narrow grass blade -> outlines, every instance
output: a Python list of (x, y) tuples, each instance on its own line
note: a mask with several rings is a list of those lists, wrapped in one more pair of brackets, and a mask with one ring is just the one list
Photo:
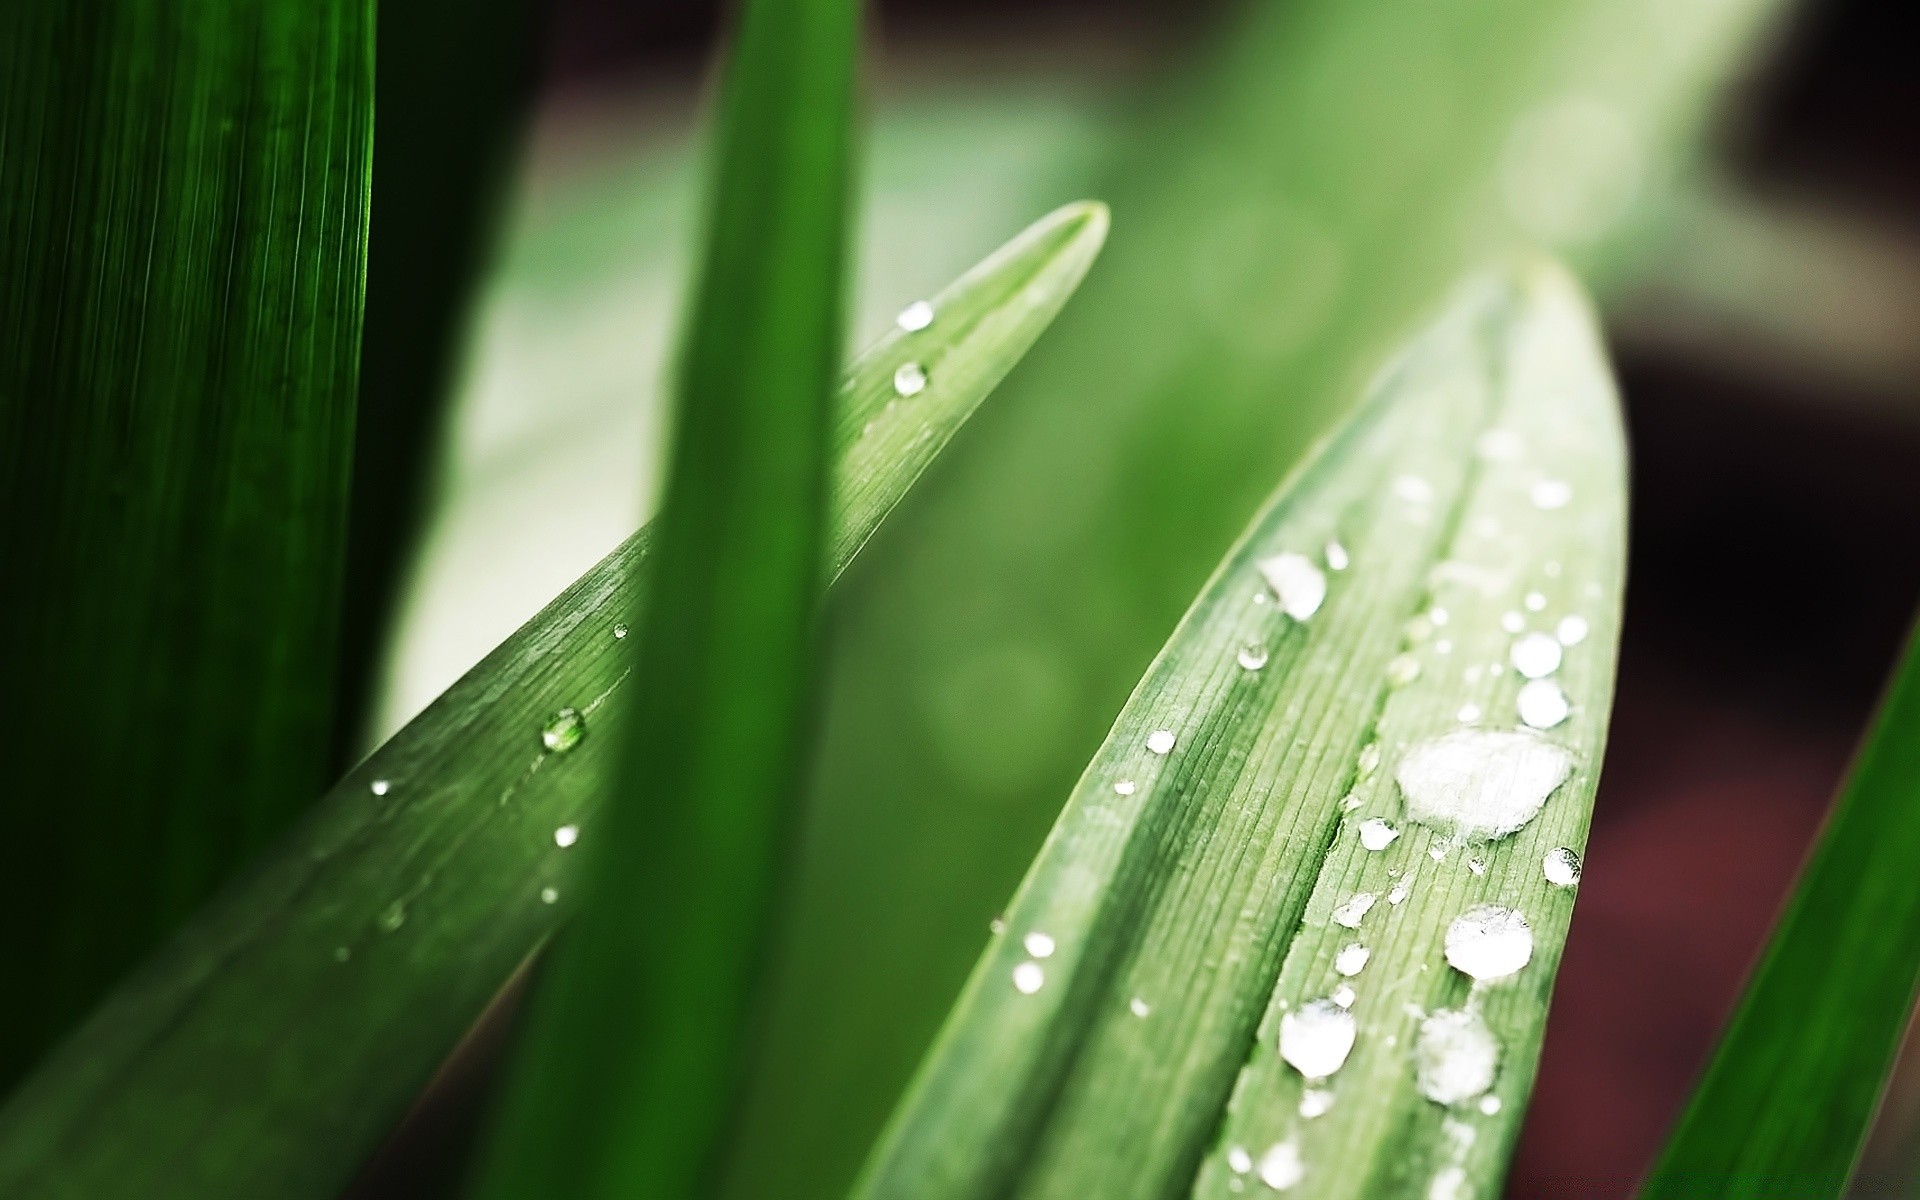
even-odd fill
[(1859, 757), (1696, 1091), (1641, 1193), (1648, 1198), (1840, 1196), (1859, 1156), (1911, 1019), (1920, 978), (1920, 889), (1914, 885), (1914, 864), (1920, 861), (1920, 826), (1913, 799), (1920, 782), (1920, 645), (1910, 642)]
[[(1587, 308), (1567, 276), (1543, 262), (1464, 289), (1447, 314), (1383, 372), (1357, 416), (1281, 490), (1226, 559), (1142, 680), (1077, 786), (855, 1190), (863, 1198), (1227, 1196), (1262, 1182), (1307, 1197), (1430, 1197), (1435, 1181), (1462, 1174), (1461, 1196), (1496, 1194), (1527, 1097), (1573, 895), (1542, 876), (1549, 851), (1583, 846), (1609, 706), (1623, 569), (1624, 460), (1614, 394)], [(1512, 977), (1477, 985), (1442, 956), (1450, 922), (1489, 903), (1525, 914), (1532, 961)], [(1497, 1047), (1497, 1073), (1436, 1103), (1419, 1085), (1422, 1020), (1442, 1012), (1469, 1013)], [(1317, 1078), (1309, 1087), (1278, 1050), (1293, 1013), (1322, 1019)], [(1457, 823), (1438, 816), (1428, 774), (1434, 755), (1481, 781)]]
[[(624, 722), (603, 825), (591, 846), (578, 917), (542, 973), (481, 1163), (475, 1195), (496, 1200), (693, 1196), (721, 1141), (751, 1047), (755, 989), (785, 865), (808, 739), (823, 561), (832, 400), (841, 354), (860, 0), (747, 0), (725, 81), (708, 236), (678, 373), (668, 483), (656, 529), (655, 570), (635, 619), (634, 669), (644, 681)], [(896, 381), (903, 398), (925, 390), (919, 366), (904, 365)]]
[(97, 0), (11, 0), (0, 8), (0, 565), (0, 653), (8, 672), (0, 721), (21, 739), (7, 769), (9, 857), (0, 869), (0, 904), (24, 915), (9, 942), (10, 985), (0, 1000), (0, 1088), (80, 1021), (112, 983), (322, 791), (360, 333), (371, 128), (373, 15), (370, 0)]
[[(591, 840), (619, 740), (597, 734), (622, 722), (634, 692), (621, 648), (626, 616), (645, 583), (649, 536), (643, 531), (582, 578), (347, 777), (248, 879), (222, 896), (104, 1006), (0, 1112), (0, 1196), (79, 1196), (100, 1200), (331, 1200), (394, 1124), (463, 1032), (572, 906), (575, 858), (555, 844), (554, 831), (571, 823)], [(1030, 347), (1074, 291), (1104, 241), (1108, 215), (1099, 205), (1075, 204), (1044, 218), (933, 299), (934, 323), (922, 332), (892, 331), (851, 367), (841, 389), (828, 569), (837, 575), (985, 397)], [(564, 756), (545, 751), (540, 735), (545, 721), (565, 706), (581, 710), (590, 733)], [(930, 380), (921, 394), (898, 403), (892, 377), (909, 360), (924, 363)]]

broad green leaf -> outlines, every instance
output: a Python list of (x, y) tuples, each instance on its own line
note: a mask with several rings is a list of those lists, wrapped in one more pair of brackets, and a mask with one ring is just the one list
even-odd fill
[[(1384, 370), (1354, 418), (1278, 493), (1230, 553), (1131, 696), (1067, 803), (855, 1189), (861, 1198), (1229, 1196), (1263, 1182), (1301, 1196), (1382, 1198), (1496, 1194), (1525, 1107), (1574, 893), (1542, 872), (1549, 852), (1583, 846), (1609, 709), (1624, 563), (1624, 457), (1615, 397), (1591, 317), (1574, 282), (1542, 261), (1462, 288), (1445, 316)], [(1488, 904), (1521, 915), (1531, 953), (1478, 984), (1450, 962), (1488, 972), (1451, 928)], [(1440, 1089), (1421, 1079), (1423, 1021), (1469, 1025), (1498, 1059)]]
[(7, 777), (10, 853), (0, 871), (0, 903), (24, 918), (9, 941), (9, 985), (0, 1001), (0, 1088), (78, 1023), (112, 983), (322, 792), (362, 310), (371, 126), (373, 17), (371, 0), (11, 0), (0, 8), (0, 565), (0, 649), (8, 674), (0, 720), (22, 740)]
[(1920, 781), (1920, 647), (1910, 641), (1863, 748), (1696, 1091), (1641, 1193), (1648, 1198), (1840, 1196), (1856, 1164), (1910, 1022), (1920, 979), (1920, 891), (1914, 887), (1914, 864), (1920, 861), (1920, 823), (1913, 806)]
[(1603, 300), (1633, 282), (1647, 225), (1697, 154), (1709, 105), (1750, 56), (1781, 0), (1477, 0), (1469, 5), (1403, 0), (1253, 0), (1228, 7), (1213, 47), (1184, 74), (1129, 110), (1118, 154), (1095, 182), (1123, 230), (1096, 278), (1013, 384), (1019, 403), (997, 405), (966, 461), (915, 496), (902, 528), (848, 590), (821, 755), (771, 1037), (726, 1195), (820, 1200), (842, 1194), (973, 964), (980, 930), (1018, 881), (1112, 717), (1249, 513), (1345, 406), (1394, 339), (1460, 275), (1514, 248), (1546, 241)]
[[(747, 0), (725, 79), (706, 242), (675, 386), (668, 478), (649, 587), (632, 609), (638, 687), (622, 725), (603, 823), (590, 847), (578, 915), (539, 978), (480, 1167), (475, 1195), (500, 1200), (693, 1196), (710, 1168), (753, 1046), (755, 994), (783, 880), (810, 728), (826, 523), (834, 384), (840, 367), (860, 0)], [(908, 362), (894, 376), (895, 391), (908, 401), (925, 389), (924, 368)]]
[[(602, 733), (618, 727), (632, 694), (620, 633), (645, 577), (649, 535), (643, 531), (593, 569), (349, 775), (247, 879), (218, 899), (102, 1008), (0, 1112), (0, 1195), (156, 1200), (331, 1200), (397, 1121), (464, 1031), (572, 906), (575, 855), (555, 845), (555, 830), (575, 824), (588, 844), (620, 741)], [(829, 566), (836, 575), (1066, 302), (1104, 241), (1108, 215), (1099, 205), (1076, 204), (1047, 216), (933, 299), (935, 321), (926, 331), (892, 331), (851, 367), (840, 394)], [(561, 755), (544, 749), (542, 727), (567, 706), (582, 712), (587, 735)], [(923, 362), (930, 380), (919, 396), (897, 401), (892, 376), (907, 361)]]

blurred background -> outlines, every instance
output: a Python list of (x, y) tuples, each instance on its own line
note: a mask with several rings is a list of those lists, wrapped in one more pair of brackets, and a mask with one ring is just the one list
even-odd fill
[[(854, 327), (860, 341), (1054, 204), (1089, 195), (1114, 204), (1112, 248), (1058, 328), (973, 423), (836, 594), (825, 734), (778, 977), (780, 1009), (731, 1186), (740, 1196), (837, 1196), (1073, 781), (1133, 682), (1253, 507), (1348, 399), (1364, 373), (1459, 271), (1513, 246), (1544, 244), (1570, 257), (1601, 297), (1634, 442), (1631, 578), (1612, 740), (1538, 1085), (1507, 1194), (1514, 1198), (1627, 1196), (1677, 1110), (1839, 780), (1920, 593), (1920, 80), (1896, 5), (1871, 0), (1532, 2), (893, 0), (876, 10)], [(498, 149), (498, 218), (472, 238), (478, 299), (448, 342), (452, 396), (439, 470), (361, 744), (376, 744), (629, 533), (653, 502), (658, 402), (699, 203), (698, 116), (722, 11), (704, 0), (555, 0), (511, 45), (534, 99)], [(484, 1095), (504, 1008), (484, 1025), (360, 1184), (361, 1199), (448, 1194)], [(1911, 1195), (1920, 1179), (1920, 1062), (1895, 1084), (1858, 1194)]]

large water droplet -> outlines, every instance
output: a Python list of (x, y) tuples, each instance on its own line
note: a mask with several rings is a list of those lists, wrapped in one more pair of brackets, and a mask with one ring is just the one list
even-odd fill
[(1573, 758), (1567, 750), (1525, 733), (1474, 729), (1461, 729), (1418, 744), (1401, 760), (1395, 775), (1411, 818), (1428, 825), (1446, 829), (1468, 839), (1492, 839), (1506, 836), (1524, 826), (1538, 812), (1551, 792), (1569, 776)]
[(1056, 943), (1050, 935), (1039, 931), (1031, 931), (1023, 938), (1023, 945), (1029, 955), (1037, 959), (1043, 959), (1051, 956), (1056, 948)]
[(1399, 832), (1383, 819), (1373, 818), (1362, 823), (1358, 828), (1358, 837), (1363, 847), (1369, 851), (1380, 851), (1385, 849), (1399, 837)]
[(1356, 894), (1343, 904), (1333, 910), (1331, 917), (1335, 923), (1349, 929), (1357, 929), (1367, 913), (1375, 903), (1374, 893), (1362, 892)]
[(1045, 980), (1044, 972), (1039, 964), (1032, 962), (1022, 962), (1013, 969), (1011, 978), (1015, 989), (1021, 993), (1030, 995), (1038, 992), (1043, 987)]
[(1257, 642), (1247, 642), (1237, 652), (1236, 659), (1240, 667), (1249, 671), (1257, 671), (1263, 668), (1269, 660), (1269, 651), (1265, 645)]
[(1303, 621), (1313, 616), (1322, 604), (1328, 591), (1325, 574), (1306, 557), (1298, 554), (1284, 553), (1259, 560), (1255, 566), (1277, 599), (1282, 610), (1295, 619)]
[(1336, 1073), (1347, 1059), (1356, 1039), (1357, 1028), (1353, 1014), (1328, 999), (1314, 999), (1283, 1015), (1279, 1043), (1282, 1058), (1308, 1080), (1324, 1079)]
[(1352, 943), (1341, 949), (1336, 956), (1334, 964), (1336, 972), (1343, 977), (1352, 977), (1358, 975), (1365, 967), (1370, 958), (1371, 952), (1369, 948), (1359, 943)]
[(1579, 883), (1582, 872), (1581, 860), (1575, 851), (1567, 847), (1557, 847), (1546, 853), (1543, 862), (1543, 875), (1549, 883), (1562, 887), (1572, 887)]
[(928, 382), (928, 377), (923, 367), (918, 362), (909, 362), (898, 367), (893, 376), (893, 389), (899, 397), (911, 397), (923, 391)]
[(1531, 679), (1543, 678), (1558, 669), (1562, 660), (1562, 646), (1554, 637), (1544, 633), (1534, 632), (1519, 638), (1510, 649), (1510, 659), (1515, 669), (1524, 676)]
[(1536, 679), (1523, 686), (1516, 697), (1517, 711), (1522, 723), (1537, 729), (1553, 728), (1566, 720), (1570, 713), (1570, 705), (1564, 691), (1551, 679)]
[(547, 750), (556, 753), (563, 753), (576, 747), (585, 736), (586, 724), (584, 716), (576, 709), (569, 707), (559, 710), (550, 717), (541, 732), (541, 742)]
[(1533, 945), (1531, 931), (1523, 916), (1515, 910), (1497, 905), (1479, 905), (1458, 917), (1451, 924), (1445, 936), (1445, 958), (1458, 970), (1476, 980), (1487, 981), (1503, 978), (1518, 972), (1530, 961)]
[(1571, 614), (1561, 618), (1556, 627), (1556, 636), (1562, 645), (1570, 647), (1576, 645), (1585, 639), (1589, 632), (1589, 624), (1585, 618), (1577, 614)]
[(1171, 730), (1161, 729), (1150, 732), (1145, 744), (1149, 751), (1156, 755), (1165, 755), (1173, 749), (1176, 739), (1175, 735)]
[(902, 331), (915, 332), (928, 328), (934, 320), (935, 311), (930, 302), (923, 300), (917, 300), (904, 307), (896, 318), (896, 323)]
[(1493, 1085), (1499, 1054), (1498, 1043), (1482, 1018), (1472, 1011), (1442, 1010), (1427, 1016), (1421, 1024), (1414, 1054), (1418, 1086), (1425, 1097), (1443, 1105), (1454, 1105), (1480, 1095)]

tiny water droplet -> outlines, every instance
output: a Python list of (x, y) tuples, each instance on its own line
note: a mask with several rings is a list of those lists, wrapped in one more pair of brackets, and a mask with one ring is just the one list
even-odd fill
[(553, 840), (556, 846), (563, 849), (571, 847), (578, 841), (579, 833), (579, 826), (572, 824), (566, 824), (555, 829), (553, 836)]
[(1357, 1028), (1353, 1014), (1328, 999), (1314, 999), (1283, 1015), (1278, 1045), (1282, 1058), (1308, 1080), (1324, 1079), (1336, 1073), (1346, 1060), (1355, 1042)]
[(1568, 504), (1572, 497), (1572, 487), (1564, 481), (1552, 479), (1543, 479), (1535, 482), (1529, 489), (1530, 499), (1535, 506), (1543, 510), (1552, 510), (1561, 508)]
[(1570, 704), (1564, 692), (1557, 683), (1549, 679), (1535, 679), (1523, 686), (1516, 697), (1517, 712), (1523, 723), (1538, 730), (1556, 727), (1570, 715)]
[(1308, 1088), (1303, 1091), (1298, 1110), (1301, 1117), (1310, 1120), (1323, 1115), (1332, 1108), (1334, 1097), (1330, 1090), (1314, 1088)]
[(1502, 615), (1501, 626), (1505, 631), (1516, 634), (1522, 631), (1525, 623), (1522, 615), (1516, 611), (1508, 611)]
[(1437, 862), (1445, 859), (1447, 851), (1444, 847), (1434, 846), (1429, 849), (1428, 854), (1430, 858)]
[(558, 890), (550, 886), (542, 888), (539, 894), (539, 898), (543, 904), (551, 905), (556, 903), (559, 897)]
[(1562, 887), (1573, 887), (1581, 881), (1582, 866), (1578, 853), (1567, 847), (1557, 847), (1546, 853), (1543, 862), (1543, 875), (1549, 883)]
[(1381, 759), (1381, 751), (1377, 742), (1371, 742), (1362, 748), (1358, 755), (1356, 766), (1357, 772), (1361, 778), (1369, 777), (1378, 769)]
[(1248, 642), (1241, 647), (1237, 653), (1237, 661), (1240, 667), (1249, 671), (1257, 671), (1263, 668), (1269, 660), (1269, 651), (1265, 645), (1257, 642)]
[(1531, 930), (1523, 916), (1515, 910), (1497, 905), (1478, 905), (1452, 921), (1445, 936), (1444, 952), (1448, 963), (1475, 980), (1488, 981), (1503, 978), (1518, 972), (1530, 961), (1533, 945)]
[(1361, 892), (1351, 897), (1348, 901), (1333, 910), (1331, 917), (1335, 923), (1349, 929), (1357, 929), (1368, 912), (1374, 904), (1376, 898), (1373, 893)]
[(1452, 643), (1450, 639), (1443, 638), (1436, 641), (1433, 647), (1435, 654), (1444, 656), (1450, 654), (1453, 647)]
[(1145, 1018), (1151, 1013), (1150, 1005), (1143, 999), (1136, 996), (1129, 1001), (1129, 1010), (1136, 1018)]
[(1123, 796), (1130, 796), (1134, 794), (1137, 786), (1133, 779), (1122, 779), (1114, 783), (1113, 790), (1116, 794)]
[(1324, 573), (1302, 554), (1284, 553), (1259, 560), (1256, 568), (1276, 598), (1283, 611), (1296, 620), (1305, 621), (1314, 615), (1325, 600), (1328, 585)]
[(1572, 614), (1561, 618), (1556, 627), (1556, 636), (1563, 645), (1570, 647), (1578, 644), (1586, 638), (1589, 632), (1589, 624), (1585, 618), (1577, 614)]
[(1337, 973), (1345, 978), (1358, 975), (1365, 967), (1370, 958), (1371, 952), (1369, 948), (1359, 943), (1352, 943), (1343, 948), (1336, 956), (1334, 965)]
[(1437, 1172), (1428, 1190), (1427, 1200), (1470, 1200), (1470, 1189), (1465, 1169), (1458, 1165), (1449, 1165)]
[(1343, 984), (1331, 994), (1330, 999), (1338, 1006), (1343, 1009), (1351, 1009), (1357, 999), (1357, 995), (1352, 987)]
[(1403, 881), (1395, 884), (1388, 894), (1387, 900), (1390, 905), (1397, 906), (1404, 902), (1410, 894), (1409, 885)]
[(1344, 571), (1350, 564), (1350, 557), (1344, 546), (1337, 540), (1328, 542), (1324, 551), (1328, 568), (1334, 571)]
[(1458, 710), (1457, 717), (1461, 723), (1472, 723), (1480, 719), (1482, 712), (1481, 708), (1477, 704), (1469, 703), (1464, 705)]
[(1476, 438), (1476, 450), (1481, 458), (1491, 461), (1514, 461), (1524, 454), (1524, 441), (1518, 433), (1510, 429), (1500, 428), (1490, 428)]
[(1346, 811), (1354, 811), (1360, 808), (1364, 802), (1358, 794), (1350, 792), (1341, 800), (1341, 808)]
[(576, 709), (568, 707), (559, 710), (550, 717), (541, 732), (542, 745), (551, 753), (563, 753), (575, 748), (585, 736), (586, 728), (585, 717)]
[(911, 397), (923, 391), (928, 382), (928, 377), (924, 369), (919, 363), (911, 362), (900, 365), (893, 375), (893, 388), (899, 397)]
[(1563, 653), (1561, 645), (1554, 637), (1544, 633), (1534, 632), (1520, 638), (1511, 646), (1509, 657), (1515, 669), (1522, 675), (1530, 679), (1541, 679), (1553, 673), (1561, 665)]
[(1043, 959), (1052, 955), (1056, 948), (1055, 940), (1045, 932), (1031, 931), (1023, 938), (1023, 946), (1034, 959)]
[(1019, 963), (1013, 970), (1012, 975), (1013, 986), (1019, 993), (1030, 995), (1038, 992), (1043, 987), (1045, 980), (1044, 972), (1040, 965), (1031, 961)]
[(405, 900), (394, 900), (380, 915), (377, 922), (380, 929), (386, 932), (395, 932), (404, 924), (407, 914)]
[(1487, 864), (1482, 860), (1475, 858), (1468, 861), (1468, 866), (1471, 873), (1476, 876), (1483, 876), (1486, 872), (1487, 868)]
[(370, 782), (369, 789), (372, 795), (379, 796), (384, 796), (388, 794), (390, 790), (390, 782), (385, 779), (377, 779)]
[(623, 623), (619, 623), (613, 627), (612, 634), (615, 639), (624, 639), (629, 634), (629, 628), (627, 624)]
[(349, 947), (343, 945), (335, 948), (333, 955), (334, 960), (339, 963), (344, 963), (350, 960), (351, 956), (351, 951)]
[(1426, 615), (1422, 614), (1410, 618), (1405, 627), (1405, 636), (1409, 645), (1418, 645), (1423, 643), (1433, 635), (1434, 629), (1432, 622)]
[(1395, 776), (1412, 819), (1478, 841), (1508, 836), (1529, 822), (1571, 771), (1573, 757), (1564, 749), (1526, 733), (1465, 728), (1425, 741), (1412, 748), (1401, 761)]
[(1447, 609), (1435, 605), (1428, 614), (1430, 622), (1436, 627), (1443, 627), (1449, 622), (1450, 615)]
[(997, 936), (1005, 933), (1007, 926), (1003, 918), (995, 917), (989, 921), (989, 930), (992, 935)]
[(1251, 1155), (1244, 1147), (1234, 1146), (1227, 1151), (1226, 1160), (1229, 1170), (1238, 1175), (1244, 1175), (1250, 1173), (1253, 1168), (1253, 1161)]
[(1417, 1083), (1424, 1097), (1443, 1105), (1455, 1105), (1485, 1093), (1493, 1084), (1499, 1056), (1498, 1042), (1482, 1018), (1471, 1010), (1440, 1010), (1422, 1020), (1414, 1052)]
[(896, 319), (896, 323), (902, 331), (915, 332), (926, 329), (932, 324), (935, 314), (933, 306), (926, 300), (918, 300), (911, 303), (901, 310)]
[(1481, 1098), (1478, 1105), (1480, 1111), (1485, 1115), (1491, 1116), (1496, 1114), (1502, 1109), (1502, 1102), (1498, 1096), (1489, 1094)]
[(1546, 599), (1543, 593), (1535, 591), (1526, 594), (1523, 598), (1523, 606), (1530, 611), (1537, 612), (1542, 611), (1546, 605)]
[(1562, 573), (1562, 564), (1557, 560), (1547, 560), (1543, 565), (1544, 573), (1550, 578), (1559, 578)]
[(1383, 851), (1401, 835), (1389, 822), (1379, 818), (1372, 818), (1362, 823), (1358, 828), (1358, 837), (1363, 847), (1369, 851)]
[(1393, 481), (1392, 488), (1394, 495), (1400, 499), (1409, 503), (1423, 505), (1431, 502), (1434, 497), (1434, 489), (1429, 481), (1417, 475), (1405, 474), (1399, 476)]
[(1388, 681), (1391, 686), (1396, 688), (1405, 686), (1415, 681), (1422, 671), (1419, 660), (1410, 655), (1402, 654), (1397, 656), (1388, 663), (1386, 671)]
[(1146, 741), (1146, 747), (1152, 754), (1164, 756), (1169, 753), (1174, 747), (1176, 740), (1175, 734), (1171, 730), (1161, 729), (1150, 733)]

